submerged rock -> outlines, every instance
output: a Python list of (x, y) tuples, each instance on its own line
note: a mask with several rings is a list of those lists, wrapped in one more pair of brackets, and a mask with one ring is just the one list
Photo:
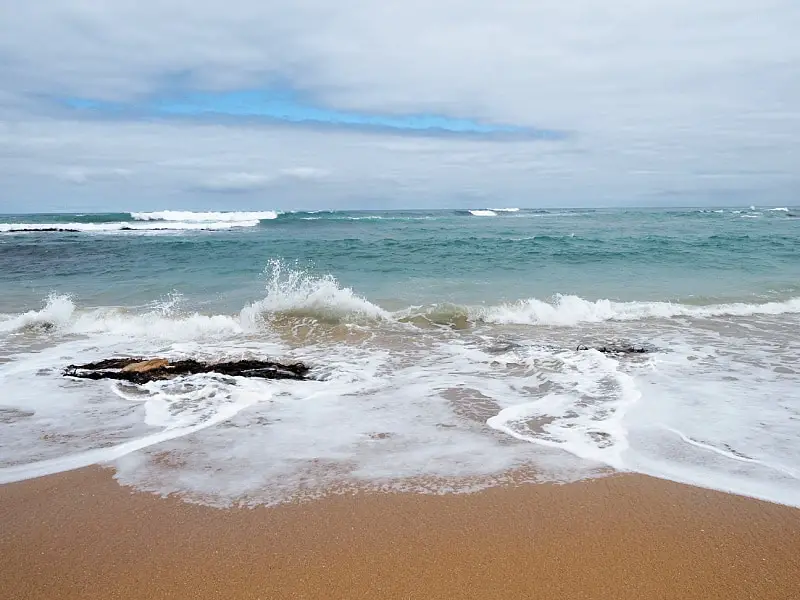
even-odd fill
[(166, 359), (124, 358), (114, 358), (87, 364), (67, 366), (63, 372), (64, 376), (91, 380), (108, 379), (127, 381), (136, 384), (142, 384), (153, 381), (170, 379), (179, 376), (207, 373), (254, 378), (307, 380), (310, 368), (301, 363), (284, 364), (271, 361), (251, 360), (244, 360), (214, 363), (206, 363), (194, 360), (184, 360), (171, 362)]
[(592, 346), (582, 345), (577, 346), (577, 351), (595, 350), (602, 353), (609, 354), (641, 354), (653, 352), (653, 349), (642, 346), (624, 345)]
[(127, 372), (142, 373), (169, 366), (169, 361), (165, 359), (153, 359), (145, 361), (130, 364), (122, 368), (121, 371), (125, 373)]

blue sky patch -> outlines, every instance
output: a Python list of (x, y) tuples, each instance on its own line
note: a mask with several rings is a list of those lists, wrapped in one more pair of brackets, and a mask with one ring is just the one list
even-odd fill
[(452, 134), (470, 136), (517, 136), (545, 139), (558, 139), (565, 136), (561, 132), (504, 124), (497, 124), (433, 114), (380, 114), (341, 110), (317, 105), (292, 92), (251, 90), (227, 92), (195, 92), (152, 98), (136, 103), (123, 103), (77, 97), (66, 98), (62, 102), (69, 108), (92, 112), (99, 115), (124, 117), (148, 116), (203, 119), (256, 119), (281, 123), (340, 127), (412, 134)]

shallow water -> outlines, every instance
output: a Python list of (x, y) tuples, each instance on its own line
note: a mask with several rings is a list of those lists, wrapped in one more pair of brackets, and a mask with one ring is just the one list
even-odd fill
[[(532, 479), (567, 481), (615, 470), (635, 471), (800, 506), (800, 247), (800, 210), (751, 209), (722, 210), (558, 211), (462, 211), (358, 213), (152, 213), (0, 217), (0, 425), (0, 481), (10, 481), (100, 462), (113, 462), (120, 479), (141, 488), (215, 504), (280, 502), (355, 487), (406, 489), (429, 492), (468, 491), (506, 481), (509, 470), (524, 470)], [(66, 380), (59, 375), (64, 365), (122, 354), (212, 359), (254, 356), (305, 360), (319, 381), (271, 382), (200, 376), (136, 387), (115, 383)], [(576, 350), (579, 344), (604, 345), (616, 341), (644, 344), (656, 351), (645, 355), (615, 356)]]

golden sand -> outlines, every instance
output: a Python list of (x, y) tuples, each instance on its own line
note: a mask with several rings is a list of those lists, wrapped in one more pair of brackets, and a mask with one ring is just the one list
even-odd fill
[(362, 598), (377, 599), (681, 599), (800, 599), (800, 510), (639, 476), (625, 475), (567, 485), (542, 484), (493, 489), (469, 495), (362, 494), (273, 508), (219, 510), (131, 491), (112, 480), (112, 471), (93, 468), (0, 487), (0, 598), (13, 599), (292, 599)]

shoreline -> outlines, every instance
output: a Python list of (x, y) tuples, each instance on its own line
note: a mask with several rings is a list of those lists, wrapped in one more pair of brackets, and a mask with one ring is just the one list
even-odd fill
[(0, 486), (0, 599), (287, 598), (504, 598), (625, 599), (629, 598), (766, 599), (785, 600), (800, 595), (800, 509), (637, 475), (625, 474), (567, 484), (535, 484), (494, 488), (470, 494), (432, 495), (369, 492), (272, 507), (218, 509), (134, 491), (113, 480), (113, 470), (94, 467)]

